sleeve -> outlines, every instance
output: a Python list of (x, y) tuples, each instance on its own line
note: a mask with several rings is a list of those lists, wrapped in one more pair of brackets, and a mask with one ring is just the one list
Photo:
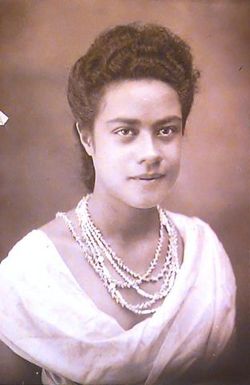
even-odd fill
[[(84, 306), (79, 306), (83, 301), (82, 291), (64, 264), (54, 245), (44, 232), (38, 230), (33, 230), (14, 246), (7, 257), (0, 263), (0, 338), (10, 349), (23, 358), (49, 372), (57, 373), (63, 378), (71, 378), (79, 383), (79, 373), (82, 369), (82, 353), (84, 345), (82, 336), (84, 331), (82, 319), (89, 321), (93, 320), (94, 310), (88, 313)], [(72, 354), (76, 356), (72, 363)]]
[[(18, 242), (11, 250), (8, 255), (0, 264), (0, 340), (18, 355), (27, 360), (43, 368), (47, 360), (46, 351), (46, 345), (51, 338), (51, 334), (55, 331), (49, 317), (50, 308), (54, 306), (59, 295), (53, 287), (53, 283), (62, 272), (57, 271), (57, 265), (51, 261), (56, 259), (55, 251), (52, 246), (50, 241), (44, 233), (38, 230), (33, 230)], [(52, 305), (48, 304), (50, 298), (53, 299)]]
[[(180, 214), (170, 213), (180, 232), (185, 244), (185, 249), (187, 249), (187, 245), (193, 244), (192, 250), (188, 248), (190, 252), (194, 255), (194, 261), (196, 261), (193, 267), (193, 270), (199, 271), (199, 291), (204, 302), (210, 295), (210, 304), (213, 309), (213, 320), (207, 345), (205, 355), (205, 360), (211, 362), (215, 360), (225, 349), (235, 330), (236, 300), (236, 281), (230, 260), (220, 240), (212, 228), (204, 221), (196, 217), (190, 217)], [(199, 270), (197, 261), (200, 261)]]
[(236, 304), (236, 294), (237, 290), (235, 277), (230, 260), (221, 242), (214, 231), (208, 224), (197, 218), (195, 218), (197, 225), (201, 228), (204, 233), (204, 239), (205, 241), (204, 248), (208, 250), (207, 255), (212, 260), (214, 279), (214, 319), (209, 340), (206, 351), (206, 359), (212, 363), (221, 354), (232, 340), (235, 330)]
[(33, 362), (33, 361), (29, 354), (21, 347), (22, 345), (21, 341), (24, 334), (23, 331), (28, 329), (30, 332), (30, 336), (32, 336), (34, 328), (33, 322), (29, 315), (29, 305), (26, 298), (27, 288), (26, 284), (28, 275), (32, 273), (32, 268), (29, 262), (30, 255), (34, 255), (34, 230), (28, 234), (13, 247), (6, 258), (1, 262), (0, 267), (0, 339), (12, 350), (17, 354), (29, 361)]

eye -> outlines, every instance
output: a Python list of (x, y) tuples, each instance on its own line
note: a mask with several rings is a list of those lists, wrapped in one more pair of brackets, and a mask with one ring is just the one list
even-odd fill
[(135, 135), (135, 130), (131, 128), (127, 127), (122, 127), (115, 131), (116, 135), (117, 134), (124, 137), (130, 137)]
[(157, 132), (158, 137), (159, 136), (168, 137), (175, 133), (177, 131), (177, 127), (173, 126), (163, 126), (165, 127), (161, 127)]

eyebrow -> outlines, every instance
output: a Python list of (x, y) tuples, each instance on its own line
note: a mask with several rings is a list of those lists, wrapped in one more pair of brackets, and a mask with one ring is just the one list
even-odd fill
[[(107, 123), (124, 123), (132, 125), (136, 125), (140, 124), (140, 120), (136, 119), (125, 118), (121, 117), (117, 117), (117, 118), (107, 121)], [(176, 115), (172, 115), (174, 116), (169, 116), (165, 118), (161, 119), (157, 121), (153, 124), (155, 126), (168, 123), (174, 121), (183, 123), (182, 122), (182, 118)]]

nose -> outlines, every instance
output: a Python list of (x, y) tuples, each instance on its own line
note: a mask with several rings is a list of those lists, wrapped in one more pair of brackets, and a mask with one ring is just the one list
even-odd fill
[(152, 165), (157, 164), (161, 161), (161, 157), (160, 152), (154, 137), (148, 133), (147, 133), (143, 135), (142, 134), (140, 139), (137, 144), (138, 144), (137, 150), (138, 152), (138, 163), (140, 164), (144, 163), (148, 166)]

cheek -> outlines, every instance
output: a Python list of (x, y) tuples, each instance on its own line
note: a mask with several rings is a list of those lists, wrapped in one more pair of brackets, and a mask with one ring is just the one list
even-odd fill
[(166, 161), (169, 165), (176, 166), (174, 165), (178, 166), (180, 164), (181, 156), (181, 152), (182, 148), (181, 144), (182, 144), (181, 140), (176, 140), (178, 141), (173, 142), (170, 146), (165, 149), (165, 157)]
[(110, 146), (106, 146), (103, 142), (103, 145), (101, 145), (97, 148), (93, 157), (94, 166), (97, 173), (99, 169), (101, 174), (102, 173), (106, 175), (106, 176), (114, 174), (115, 170), (118, 169), (121, 162), (121, 152), (118, 151)]
[(176, 163), (178, 166), (179, 167), (181, 160), (181, 146), (178, 146), (178, 148), (176, 148), (174, 155), (174, 159)]
[(178, 177), (181, 163), (182, 145), (181, 146), (182, 142), (180, 141), (175, 148), (175, 149), (173, 153), (173, 170), (174, 168), (175, 180)]

